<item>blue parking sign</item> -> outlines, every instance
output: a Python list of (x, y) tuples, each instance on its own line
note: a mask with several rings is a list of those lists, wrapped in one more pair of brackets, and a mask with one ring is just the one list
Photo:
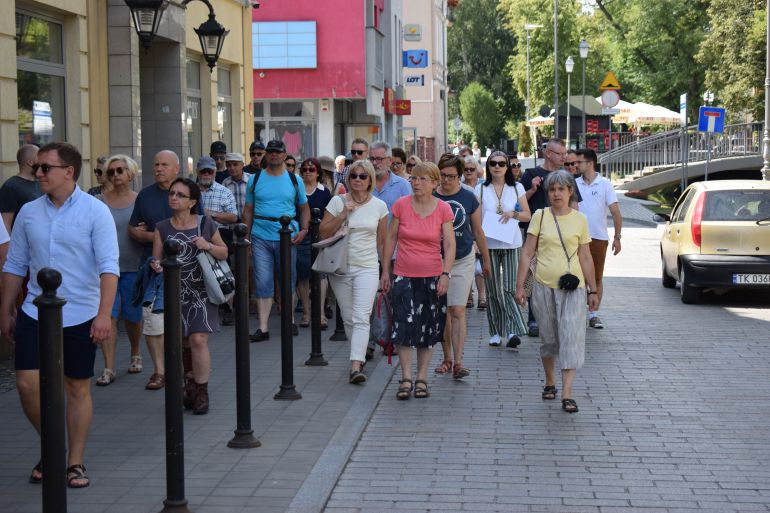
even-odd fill
[(705, 132), (720, 133), (724, 132), (726, 110), (724, 108), (701, 106), (699, 109), (698, 131)]

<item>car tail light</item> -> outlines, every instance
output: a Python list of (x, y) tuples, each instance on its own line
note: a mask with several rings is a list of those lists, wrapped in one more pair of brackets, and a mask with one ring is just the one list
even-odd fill
[(691, 221), (691, 230), (693, 243), (699, 247), (701, 246), (702, 224), (703, 212), (706, 195), (705, 192), (698, 197), (695, 205)]

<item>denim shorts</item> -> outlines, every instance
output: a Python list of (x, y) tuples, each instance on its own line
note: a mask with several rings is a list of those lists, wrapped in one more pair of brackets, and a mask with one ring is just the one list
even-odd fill
[(135, 306), (132, 305), (132, 297), (134, 285), (137, 277), (137, 272), (121, 272), (119, 277), (115, 300), (112, 308), (111, 317), (115, 319), (121, 318), (132, 323), (140, 323), (142, 319), (142, 309), (141, 305)]
[[(252, 235), (252, 252), (253, 266), (256, 285), (255, 294), (257, 298), (270, 298), (274, 297), (274, 272), (279, 274), (280, 280), (280, 245), (279, 241), (270, 241), (257, 238)], [(291, 261), (290, 266), (291, 272), (291, 288), (294, 292), (296, 285), (296, 247), (292, 244), (291, 251)]]
[[(78, 325), (63, 328), (63, 370), (66, 377), (74, 379), (87, 379), (93, 377), (93, 371), (97, 346), (92, 340), (90, 334), (92, 319)], [(30, 317), (19, 308), (14, 332), (15, 346), (15, 370), (36, 370), (40, 368), (38, 342), (38, 321)]]

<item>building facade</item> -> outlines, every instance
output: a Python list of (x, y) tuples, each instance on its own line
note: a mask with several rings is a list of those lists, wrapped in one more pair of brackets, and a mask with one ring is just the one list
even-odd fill
[(202, 2), (192, 2), (186, 8), (176, 1), (169, 3), (155, 38), (147, 52), (140, 45), (124, 0), (8, 0), (0, 4), (0, 53), (17, 56), (0, 64), (0, 171), (4, 179), (16, 173), (15, 153), (21, 143), (43, 144), (55, 140), (65, 140), (79, 147), (84, 155), (84, 170), (79, 181), (82, 187), (90, 186), (94, 176), (88, 172), (99, 155), (124, 153), (136, 158), (143, 170), (143, 183), (152, 183), (152, 157), (161, 149), (173, 149), (180, 157), (186, 170), (192, 161), (208, 151), (209, 143), (219, 139), (226, 141), (230, 150), (244, 151), (253, 137), (251, 50), (251, 3), (238, 0), (218, 0), (213, 3), (218, 21), (229, 30), (217, 65), (211, 73), (202, 56), (200, 44), (194, 29), (208, 18), (208, 10)]
[(447, 147), (448, 84), (447, 79), (447, 0), (424, 0), (422, 1), (407, 1), (404, 5), (404, 49), (406, 53), (403, 60), (403, 72), (405, 87), (404, 98), (411, 100), (411, 114), (403, 118), (403, 143), (407, 152), (416, 154), (421, 158), (435, 162)]
[(401, 85), (401, 69), (397, 62), (401, 52), (401, 0), (293, 0), (291, 10), (283, 2), (265, 1), (253, 11), (252, 40), (254, 96), (254, 137), (266, 143), (270, 138), (283, 140), (289, 153), (300, 159), (320, 155), (333, 156), (347, 151), (352, 140), (358, 137), (371, 141), (381, 138), (395, 143), (401, 126), (400, 117), (386, 112), (384, 101), (386, 88), (395, 89)]

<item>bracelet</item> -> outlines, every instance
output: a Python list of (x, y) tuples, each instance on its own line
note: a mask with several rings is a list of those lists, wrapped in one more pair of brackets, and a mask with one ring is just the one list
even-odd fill
[(587, 295), (598, 294), (598, 292), (596, 291), (591, 291), (587, 292)]
[(619, 240), (621, 239), (621, 235), (619, 234), (615, 234), (614, 237), (615, 239)]

